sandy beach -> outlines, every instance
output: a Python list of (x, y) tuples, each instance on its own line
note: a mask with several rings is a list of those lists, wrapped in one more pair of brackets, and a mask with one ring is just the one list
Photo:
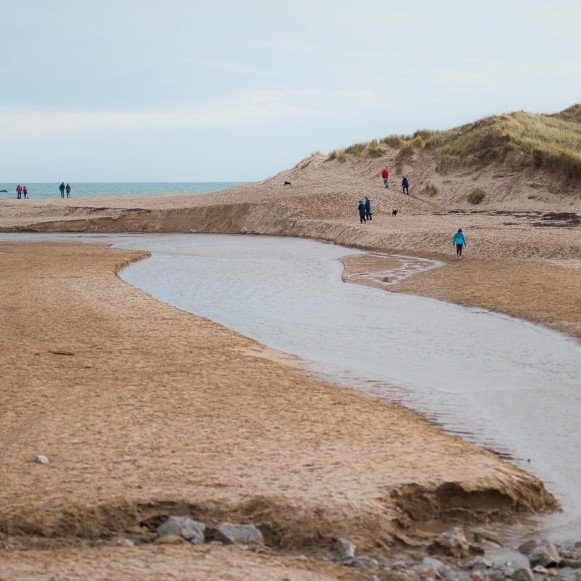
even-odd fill
[(581, 581), (581, 134), (580, 3), (531, 3), (383, 2), (87, 2), (5, 2), (0, 122), (0, 581), (154, 580)]
[[(418, 524), (428, 520), (513, 518), (514, 514), (552, 509), (556, 503), (539, 481), (492, 454), (439, 431), (413, 412), (319, 382), (258, 344), (209, 321), (169, 307), (121, 281), (116, 274), (123, 265), (144, 255), (95, 245), (2, 243), (0, 249), (3, 342), (2, 357), (2, 473), (0, 527), (4, 549), (46, 547), (50, 538), (67, 545), (129, 531), (143, 539), (165, 515), (189, 513), (214, 525), (222, 519), (259, 524), (272, 548), (310, 550), (331, 546), (336, 537), (349, 535), (363, 551), (381, 554), (419, 533)], [(21, 559), (13, 552), (0, 568), (0, 575), (8, 575)], [(44, 466), (33, 463), (36, 454), (47, 454), (52, 464)], [(139, 560), (147, 544), (128, 553)], [(33, 557), (22, 552), (22, 564)]]
[[(224, 570), (236, 577), (347, 578), (352, 574), (320, 563), (321, 551), (329, 551), (337, 537), (349, 536), (363, 553), (381, 557), (426, 541), (426, 522), (514, 520), (515, 516), (551, 510), (558, 505), (539, 480), (490, 453), (444, 433), (413, 412), (314, 379), (291, 360), (217, 324), (173, 308), (122, 282), (116, 274), (123, 266), (146, 255), (97, 245), (54, 243), (1, 243), (2, 359), (2, 474), (0, 522), (4, 552), (0, 575), (9, 578), (41, 578), (50, 572), (83, 571), (94, 562), (120, 563), (127, 578), (139, 578), (146, 566), (160, 576), (177, 574), (185, 566), (201, 575)], [(3, 232), (208, 232), (308, 237), (380, 252), (442, 260), (444, 265), (390, 285), (357, 276), (396, 267), (403, 259), (397, 256), (347, 256), (343, 279), (493, 310), (539, 322), (577, 337), (581, 336), (581, 240), (569, 214), (551, 218), (536, 210), (447, 211), (426, 201), (384, 189), (366, 177), (339, 178), (316, 160), (317, 170), (295, 169), (263, 182), (211, 195), (36, 201), (2, 201), (0, 227)], [(156, 547), (149, 542), (155, 526), (170, 514), (190, 514), (215, 527), (222, 519), (259, 525), (277, 558), (219, 547), (206, 547), (187, 553), (184, 547)], [(374, 221), (361, 226), (356, 220), (353, 191), (368, 191), (374, 205)], [(470, 240), (464, 260), (453, 261), (450, 237), (460, 225)], [(107, 539), (116, 534), (132, 535), (138, 545), (130, 549), (115, 548)], [(316, 562), (301, 563), (284, 557), (286, 550), (319, 556)], [(48, 467), (33, 463), (39, 453), (51, 458)]]
[[(420, 294), (469, 306), (483, 307), (541, 323), (576, 337), (581, 336), (581, 240), (578, 216), (569, 204), (555, 199), (552, 206), (541, 206), (534, 200), (521, 200), (510, 207), (504, 199), (477, 210), (465, 207), (451, 211), (422, 197), (404, 195), (396, 188), (384, 189), (367, 165), (336, 164), (319, 155), (262, 182), (208, 195), (150, 196), (46, 201), (27, 200), (23, 203), (13, 200), (1, 201), (0, 231), (77, 232), (205, 232), (272, 235), (306, 237), (379, 252), (434, 258), (446, 261), (446, 267), (415, 276), (388, 290)], [(451, 236), (460, 226), (468, 236), (468, 246), (462, 263), (455, 262)], [(356, 213), (356, 202), (364, 193), (372, 199), (374, 220), (360, 226)], [(391, 208), (400, 210), (396, 218), (391, 217)], [(285, 180), (291, 181), (292, 186), (283, 186)]]

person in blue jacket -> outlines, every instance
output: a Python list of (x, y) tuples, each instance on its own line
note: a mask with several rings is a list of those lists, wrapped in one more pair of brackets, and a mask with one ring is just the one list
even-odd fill
[(452, 239), (452, 243), (456, 246), (456, 251), (457, 259), (462, 259), (462, 254), (463, 248), (467, 245), (467, 241), (462, 231), (462, 229), (458, 229), (458, 231), (454, 235)]

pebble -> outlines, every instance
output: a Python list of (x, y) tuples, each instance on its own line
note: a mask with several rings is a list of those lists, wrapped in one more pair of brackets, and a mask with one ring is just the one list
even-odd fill
[(532, 565), (540, 565), (544, 567), (549, 567), (557, 565), (561, 562), (561, 559), (558, 550), (554, 544), (548, 541), (542, 541), (528, 553), (528, 557)]
[(348, 540), (344, 538), (338, 538), (335, 542), (335, 549), (338, 554), (340, 560), (351, 559), (355, 557), (356, 548), (355, 544)]
[(194, 520), (186, 516), (171, 516), (161, 525), (157, 528), (157, 532), (160, 537), (165, 537), (173, 535), (183, 538), (193, 544), (202, 544), (205, 539), (204, 535), (205, 529), (205, 524)]
[(227, 544), (242, 544), (249, 545), (262, 544), (264, 540), (263, 536), (259, 529), (254, 525), (250, 524), (245, 524), (243, 525), (224, 522), (217, 527), (215, 537), (219, 540)]
[(580, 569), (581, 567), (581, 560), (573, 559), (563, 559), (560, 564), (561, 567), (567, 567), (575, 569)]
[(514, 581), (534, 581), (534, 577), (533, 573), (529, 567), (521, 567), (516, 569), (511, 576)]
[(481, 571), (492, 568), (492, 563), (480, 556), (478, 556), (469, 564), (470, 568), (476, 571)]
[(533, 549), (535, 549), (539, 543), (539, 541), (535, 540), (529, 540), (519, 546), (517, 550), (521, 553), (525, 555), (529, 555)]
[(345, 565), (354, 568), (377, 568), (379, 565), (378, 561), (369, 557), (361, 556), (345, 560), (343, 563)]
[(43, 455), (38, 455), (37, 457), (36, 455), (35, 462), (38, 464), (47, 465), (50, 463), (49, 458)]
[(503, 541), (497, 536), (492, 533), (485, 530), (475, 530), (473, 533), (473, 538), (475, 542), (480, 543), (488, 544), (489, 543), (493, 545), (499, 546), (499, 547), (503, 545)]
[(121, 536), (114, 536), (110, 538), (110, 542), (113, 544), (117, 546), (124, 547), (131, 547), (135, 546), (135, 545), (134, 541), (128, 538)]
[(461, 527), (454, 527), (438, 536), (436, 540), (430, 545), (430, 549), (437, 552), (442, 552), (443, 554), (458, 558), (463, 558), (469, 556), (470, 547)]

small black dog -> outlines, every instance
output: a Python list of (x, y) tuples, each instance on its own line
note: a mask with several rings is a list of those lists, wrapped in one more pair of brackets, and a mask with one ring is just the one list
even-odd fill
[(290, 181), (285, 181), (284, 184), (284, 186), (288, 186), (286, 185), (290, 186), (292, 185)]
[(395, 217), (396, 217), (396, 216), (398, 212), (398, 210), (394, 208), (392, 210), (392, 216)]

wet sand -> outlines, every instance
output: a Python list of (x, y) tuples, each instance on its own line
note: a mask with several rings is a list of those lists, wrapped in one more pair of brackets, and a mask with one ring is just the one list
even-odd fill
[[(170, 307), (122, 282), (116, 274), (122, 266), (144, 254), (92, 245), (0, 243), (0, 297), (3, 334), (0, 367), (2, 375), (0, 438), (3, 468), (0, 490), (0, 528), (4, 548), (34, 536), (66, 538), (105, 536), (139, 527), (147, 529), (165, 515), (190, 513), (212, 525), (224, 519), (261, 525), (269, 545), (278, 548), (329, 547), (334, 537), (349, 536), (365, 551), (383, 553), (403, 535), (413, 536), (417, 526), (428, 519), (513, 518), (516, 513), (553, 509), (556, 503), (538, 480), (486, 451), (443, 433), (406, 409), (334, 387), (274, 358), (259, 344), (207, 320)], [(12, 553), (8, 562), (26, 565), (29, 555)], [(33, 463), (36, 454), (47, 454), (52, 464), (44, 466)], [(51, 562), (52, 550), (42, 554)]]

